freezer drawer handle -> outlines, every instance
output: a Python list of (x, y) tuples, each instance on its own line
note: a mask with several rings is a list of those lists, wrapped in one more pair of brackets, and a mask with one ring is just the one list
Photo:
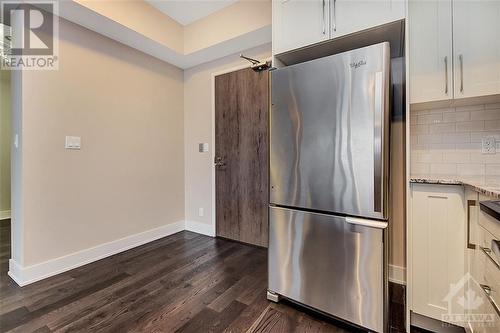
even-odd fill
[(355, 225), (358, 225), (370, 227), (381, 229), (383, 229), (387, 228), (388, 224), (387, 222), (383, 221), (373, 220), (360, 218), (350, 217), (346, 217), (345, 219), (347, 223)]

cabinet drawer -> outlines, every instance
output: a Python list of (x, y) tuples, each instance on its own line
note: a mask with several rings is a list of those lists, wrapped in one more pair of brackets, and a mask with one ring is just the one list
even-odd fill
[[(479, 213), (479, 225), (486, 229), (489, 232), (497, 239), (500, 239), (500, 221), (497, 220), (493, 217), (484, 212), (485, 211), (480, 210)], [(491, 197), (489, 197), (481, 196), (479, 200), (482, 201), (487, 200), (491, 200)]]
[(473, 274), (479, 284), (486, 284), (486, 270), (487, 266), (491, 265), (496, 268), (498, 265), (498, 260), (496, 256), (492, 251), (492, 243), (495, 238), (492, 234), (482, 227), (479, 226), (477, 229), (476, 241), (477, 247), (474, 255), (473, 268)]
[(500, 304), (500, 270), (494, 253), (491, 253), (492, 241), (496, 239), (493, 234), (480, 225), (477, 229), (477, 247), (475, 252), (473, 268), (474, 267), (473, 275), (476, 281), (480, 286), (480, 295), (483, 300), (483, 304), (473, 312), (478, 315), (484, 315), (491, 316), (490, 321), (486, 321), (479, 323), (471, 324), (474, 329), (474, 333), (480, 332), (489, 333), (496, 333), (500, 331), (500, 316), (498, 308)]
[(491, 261), (487, 260), (486, 264), (486, 268), (484, 276), (484, 284), (490, 287), (491, 289), (490, 295), (494, 302), (500, 307), (500, 271), (496, 265)]
[(485, 319), (485, 320), (479, 323), (476, 323), (480, 329), (474, 331), (474, 333), (478, 332), (491, 333), (498, 333), (500, 330), (500, 315), (498, 311), (498, 303), (488, 297), (493, 291), (485, 291), (483, 288), (481, 296), (483, 299), (483, 303), (480, 307), (476, 312), (479, 316)]
[(481, 226), (478, 229), (477, 245), (478, 245), (483, 248), (490, 249), (491, 249), (493, 240), (497, 239), (490, 231), (485, 228)]

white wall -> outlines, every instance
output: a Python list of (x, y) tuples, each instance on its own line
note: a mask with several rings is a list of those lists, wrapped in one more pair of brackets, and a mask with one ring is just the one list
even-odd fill
[(238, 1), (210, 15), (200, 19), (184, 27), (184, 54), (194, 53), (212, 47), (225, 41), (229, 41), (252, 32), (271, 26), (272, 18), (271, 0), (253, 0), (251, 1)]
[[(212, 171), (214, 146), (212, 148), (212, 113), (213, 99), (212, 82), (213, 74), (222, 72), (232, 68), (248, 65), (248, 62), (239, 58), (239, 53), (189, 69), (184, 71), (184, 130), (185, 152), (185, 220), (196, 223), (201, 223), (201, 227), (214, 227), (212, 203), (212, 193), (213, 189), (212, 178)], [(245, 55), (259, 59), (268, 59), (271, 55), (271, 44), (243, 51)], [(198, 153), (198, 143), (210, 143), (210, 153)], [(204, 209), (204, 216), (200, 217), (198, 213), (200, 207)]]
[[(14, 181), (17, 188), (14, 192), (13, 206), (16, 211), (13, 218), (14, 267), (26, 268), (77, 253), (102, 244), (184, 220), (184, 152), (183, 113), (183, 72), (179, 69), (72, 23), (60, 19), (60, 62), (58, 71), (27, 71), (15, 74), (13, 93), (16, 102), (14, 106), (14, 132), (20, 134), (20, 148), (13, 151)], [(82, 136), (82, 149), (78, 151), (64, 150), (65, 135)]]
[(10, 118), (11, 108), (10, 102), (11, 98), (10, 85), (11, 81), (10, 76), (10, 71), (0, 70), (0, 151), (0, 219), (6, 217), (10, 217), (10, 150), (11, 116)]

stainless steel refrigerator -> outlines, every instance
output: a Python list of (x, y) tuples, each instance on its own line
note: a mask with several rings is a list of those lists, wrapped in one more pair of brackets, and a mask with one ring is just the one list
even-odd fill
[(272, 101), (270, 127), (269, 289), (268, 297), (273, 300), (284, 297), (362, 327), (379, 332), (384, 331), (386, 294), (384, 231), (388, 225), (389, 81), (390, 55), (388, 42), (367, 47), (282, 68), (272, 71)]

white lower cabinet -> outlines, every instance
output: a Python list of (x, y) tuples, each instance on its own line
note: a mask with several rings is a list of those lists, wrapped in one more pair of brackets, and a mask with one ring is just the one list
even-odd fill
[(492, 250), (493, 240), (500, 240), (500, 223), (492, 217), (479, 209), (479, 202), (494, 199), (480, 194), (477, 198), (477, 208), (468, 213), (471, 229), (473, 248), (471, 252), (469, 265), (471, 276), (469, 283), (471, 303), (468, 310), (468, 327), (472, 333), (487, 333), (500, 332), (500, 315), (499, 311), (500, 301), (500, 269), (496, 261), (496, 257)]
[(411, 184), (411, 228), (410, 233), (412, 285), (411, 290), (411, 310), (416, 313), (439, 320), (464, 326), (462, 322), (458, 323), (451, 319), (454, 315), (464, 315), (464, 308), (459, 303), (463, 297), (467, 282), (464, 278), (467, 268), (465, 257), (466, 253), (466, 224), (464, 191), (462, 186), (450, 185)]
[(471, 301), (468, 312), (469, 329), (474, 333), (481, 333), (500, 332), (500, 316), (498, 313), (498, 306), (500, 303), (500, 270), (493, 260), (488, 257), (491, 256), (491, 240), (495, 238), (490, 232), (481, 226), (478, 226), (476, 232), (477, 236), (476, 240), (477, 242), (473, 258), (470, 285), (471, 294), (469, 298)]
[[(467, 240), (467, 257), (468, 271), (470, 274), (467, 284), (468, 295), (474, 295), (474, 297), (469, 297), (473, 303), (475, 297), (482, 297), (484, 292), (481, 287), (481, 284), (484, 284), (483, 274), (485, 262), (483, 254), (479, 251), (479, 247), (483, 242), (484, 235), (482, 233), (479, 227), (479, 194), (476, 192), (466, 188), (465, 194), (466, 198), (466, 219), (467, 230), (469, 236)], [(468, 305), (466, 310), (468, 327), (472, 333), (484, 332), (481, 322), (476, 322), (474, 318), (483, 313), (486, 305), (483, 299), (480, 305), (476, 306), (472, 304)]]
[(470, 333), (487, 333), (500, 332), (500, 269), (493, 250), (493, 240), (500, 240), (500, 223), (480, 209), (480, 202), (494, 199), (478, 193), (467, 187), (443, 185), (412, 184), (411, 197), (410, 247), (411, 281), (411, 311), (428, 317), (462, 326)]

